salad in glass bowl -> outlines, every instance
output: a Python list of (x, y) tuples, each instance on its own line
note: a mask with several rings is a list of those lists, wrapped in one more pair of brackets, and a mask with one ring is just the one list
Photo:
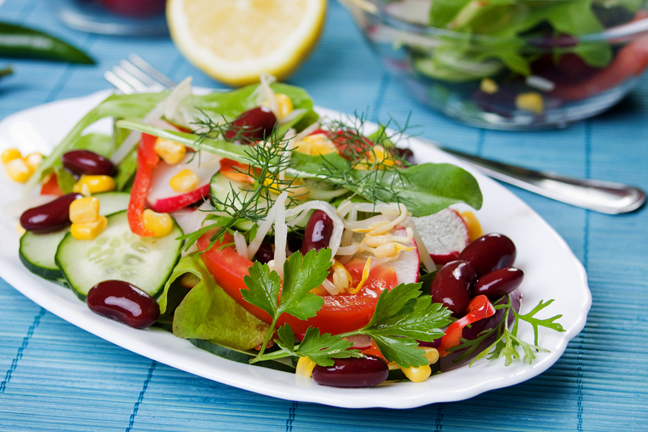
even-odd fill
[(648, 13), (642, 0), (542, 0), (343, 0), (367, 39), (390, 71), (402, 80), (420, 101), (460, 121), (480, 127), (517, 130), (562, 127), (571, 122), (595, 115), (614, 105), (633, 88), (648, 65)]
[[(305, 90), (277, 82), (266, 76), (260, 84), (233, 91), (194, 95), (188, 78), (170, 92), (110, 96), (89, 112), (47, 157), (10, 148), (0, 155), (8, 176), (25, 184), (26, 199), (12, 204), (9, 209), (21, 222), (20, 258), (27, 269), (43, 278), (70, 288), (92, 311), (135, 328), (161, 327), (201, 348), (228, 359), (312, 377), (318, 384), (339, 387), (365, 387), (396, 380), (424, 381), (441, 371), (440, 357), (477, 360), (486, 357), (531, 363), (538, 352), (537, 327), (563, 331), (557, 316), (541, 320), (536, 315), (552, 302), (541, 302), (527, 314), (518, 314), (523, 271), (515, 267), (516, 247), (508, 237), (494, 233), (484, 235), (473, 212), (459, 213), (448, 206), (464, 203), (478, 210), (483, 203), (479, 185), (470, 173), (452, 164), (414, 163), (412, 152), (396, 145), (401, 135), (384, 127), (369, 131), (360, 119), (319, 118)], [(103, 118), (115, 118), (113, 135), (89, 133), (86, 129)], [(522, 341), (516, 333), (521, 320), (535, 327), (535, 342)]]

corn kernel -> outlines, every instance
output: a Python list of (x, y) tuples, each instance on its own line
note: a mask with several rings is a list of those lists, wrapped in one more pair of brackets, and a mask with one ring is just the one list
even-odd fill
[(314, 156), (327, 154), (337, 152), (337, 149), (332, 141), (324, 134), (314, 134), (306, 137), (302, 140), (296, 143), (294, 150), (301, 153)]
[(16, 230), (20, 236), (24, 235), (26, 232), (26, 231), (19, 222), (16, 227)]
[(166, 139), (162, 138), (158, 138), (155, 143), (154, 148), (155, 153), (163, 159), (167, 164), (172, 165), (176, 165), (180, 163), (184, 158), (186, 154), (186, 150), (185, 146), (179, 143)]
[(528, 93), (523, 93), (519, 94), (516, 98), (516, 106), (518, 109), (525, 110), (533, 112), (537, 114), (542, 114), (544, 110), (544, 101), (542, 97), (539, 93), (535, 92), (530, 92)]
[(173, 190), (177, 192), (189, 192), (195, 190), (198, 186), (199, 182), (199, 178), (194, 172), (189, 169), (184, 169), (170, 179), (170, 185)]
[(106, 229), (107, 225), (107, 218), (104, 216), (99, 216), (96, 220), (92, 222), (80, 223), (72, 223), (70, 230), (71, 234), (75, 239), (80, 240), (93, 240)]
[(29, 154), (24, 158), (26, 164), (32, 168), (35, 171), (41, 163), (44, 158), (43, 154), (38, 152), (34, 152)]
[(499, 89), (497, 83), (493, 80), (489, 78), (485, 78), (481, 80), (480, 88), (484, 93), (491, 94), (497, 93)]
[(425, 351), (424, 355), (428, 361), (429, 364), (435, 364), (439, 359), (439, 353), (437, 349), (430, 347), (419, 347), (419, 349), (421, 349)]
[(20, 183), (24, 183), (28, 181), (28, 180), (35, 171), (21, 158), (11, 160), (11, 161), (6, 164), (6, 171), (9, 177), (13, 180)]
[(293, 104), (291, 99), (287, 95), (280, 93), (275, 95), (277, 100), (278, 108), (278, 120), (283, 118), (291, 112), (293, 111)]
[(73, 192), (80, 193), (86, 195), (104, 192), (113, 191), (115, 188), (115, 182), (112, 177), (104, 175), (82, 175), (77, 183), (73, 187)]
[(161, 237), (166, 235), (170, 233), (173, 227), (173, 221), (169, 214), (165, 213), (157, 213), (149, 209), (145, 209), (143, 213), (143, 223), (145, 228), (150, 231), (154, 232), (157, 237)]
[(296, 369), (296, 374), (301, 375), (307, 378), (311, 378), (314, 368), (316, 365), (310, 358), (306, 356), (307, 357), (300, 357), (297, 364)]
[(466, 211), (460, 214), (466, 224), (468, 231), (469, 239), (470, 243), (483, 235), (483, 231), (481, 225), (479, 221), (473, 212), (469, 211)]
[(98, 199), (93, 197), (86, 197), (74, 200), (70, 205), (69, 210), (69, 218), (72, 223), (89, 223), (94, 222), (99, 218), (100, 203)]
[(17, 159), (22, 158), (22, 155), (20, 151), (16, 148), (10, 148), (6, 150), (0, 155), (0, 158), (1, 162), (5, 165), (9, 163), (11, 161)]
[(424, 366), (405, 368), (400, 367), (402, 371), (407, 377), (411, 381), (417, 383), (425, 381), (431, 374), (431, 369), (429, 365), (422, 365)]

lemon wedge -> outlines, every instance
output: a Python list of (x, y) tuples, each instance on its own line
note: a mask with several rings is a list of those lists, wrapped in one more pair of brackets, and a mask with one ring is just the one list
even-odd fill
[(258, 82), (261, 74), (266, 73), (276, 76), (280, 80), (286, 78), (304, 61), (319, 39), (324, 23), (326, 8), (326, 0), (169, 0), (167, 6), (167, 17), (172, 38), (181, 52), (196, 66), (212, 77), (229, 85), (238, 86)]

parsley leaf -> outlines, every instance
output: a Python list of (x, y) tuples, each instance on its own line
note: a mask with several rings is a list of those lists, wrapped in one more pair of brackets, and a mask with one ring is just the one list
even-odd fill
[(450, 311), (439, 304), (432, 304), (430, 296), (421, 296), (421, 283), (401, 284), (390, 291), (386, 290), (382, 292), (378, 300), (374, 314), (369, 324), (356, 333), (368, 335), (375, 341), (382, 353), (388, 361), (393, 361), (405, 368), (420, 366), (428, 364), (423, 351), (419, 349), (417, 340), (432, 341), (443, 336), (444, 332), (439, 329), (449, 324)]
[(269, 314), (272, 320), (270, 327), (257, 357), (257, 361), (263, 354), (281, 314), (286, 313), (303, 320), (313, 317), (325, 302), (322, 298), (308, 292), (319, 286), (327, 276), (331, 263), (331, 249), (327, 248), (318, 252), (312, 249), (304, 257), (298, 252), (291, 255), (284, 264), (284, 276), (283, 291), (281, 287), (281, 279), (277, 272), (270, 272), (268, 265), (257, 262), (250, 267), (248, 275), (244, 277), (244, 282), (248, 289), (242, 289), (241, 293), (244, 299), (249, 303), (260, 308)]

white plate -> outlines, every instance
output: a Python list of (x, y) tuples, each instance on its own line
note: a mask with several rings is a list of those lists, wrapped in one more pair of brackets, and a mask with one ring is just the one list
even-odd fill
[[(477, 213), (485, 232), (499, 232), (511, 237), (518, 249), (517, 266), (525, 271), (525, 281), (520, 289), (523, 295), (522, 312), (528, 311), (542, 299), (557, 300), (543, 311), (543, 318), (562, 313), (561, 323), (566, 330), (563, 334), (541, 328), (539, 344), (552, 352), (539, 354), (531, 366), (517, 362), (506, 368), (503, 361), (479, 361), (472, 368), (461, 366), (420, 383), (400, 383), (365, 389), (341, 389), (319, 386), (312, 381), (292, 374), (229, 361), (197, 348), (187, 342), (159, 329), (137, 330), (94, 314), (69, 290), (46, 281), (32, 274), (23, 267), (18, 258), (19, 237), (16, 231), (17, 220), (0, 215), (0, 276), (34, 302), (67, 321), (119, 346), (162, 363), (208, 379), (273, 397), (350, 408), (386, 407), (391, 408), (411, 408), (433, 403), (463, 400), (487, 391), (513, 385), (537, 376), (555, 363), (564, 351), (568, 342), (583, 329), (591, 302), (585, 270), (559, 235), (525, 203), (494, 181), (478, 173), (473, 173), (480, 183), (484, 197), (484, 207)], [(37, 150), (48, 152), (85, 113), (108, 95), (106, 91), (82, 98), (54, 102), (11, 115), (0, 123), (0, 151), (11, 144), (26, 151)], [(411, 139), (411, 146), (420, 161), (448, 162), (461, 164), (451, 156)], [(10, 181), (4, 173), (0, 173), (0, 207), (20, 198), (21, 187)], [(522, 323), (519, 336), (528, 341), (533, 341), (532, 327)], [(110, 131), (109, 121), (92, 129)], [(339, 117), (339, 113), (321, 109), (321, 113)]]

